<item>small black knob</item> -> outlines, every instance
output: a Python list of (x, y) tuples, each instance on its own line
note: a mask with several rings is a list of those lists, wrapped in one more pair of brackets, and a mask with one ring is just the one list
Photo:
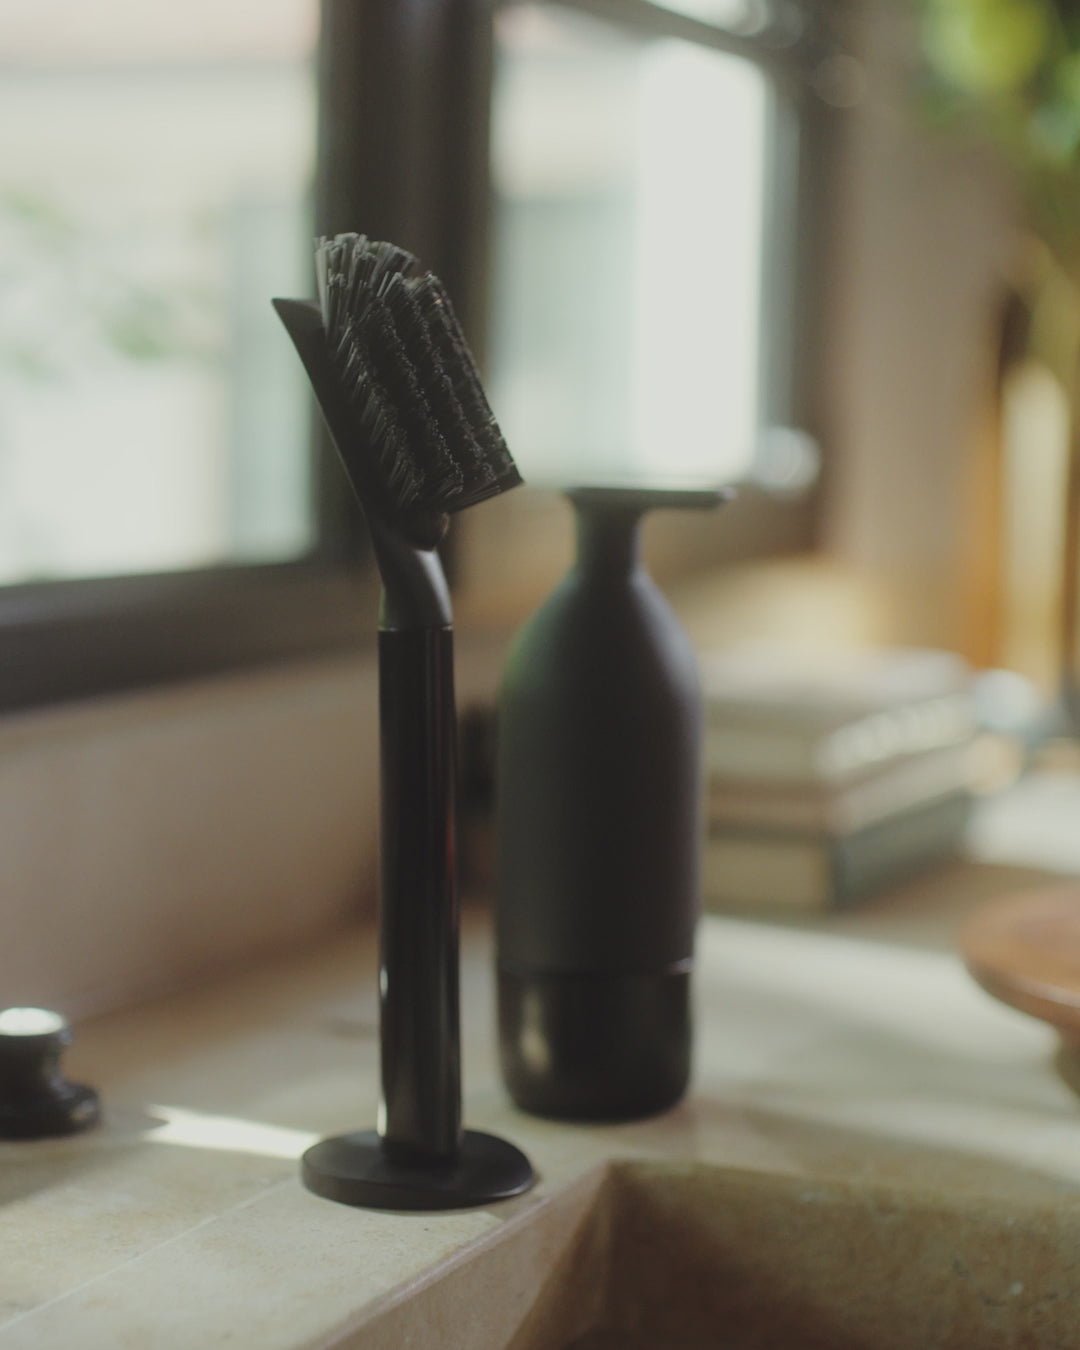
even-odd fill
[(0, 1139), (34, 1139), (75, 1133), (95, 1125), (100, 1117), (99, 1099), (95, 1089), (70, 1082), (60, 1073), (60, 1055), (72, 1040), (72, 1031), (66, 1020), (57, 1012), (33, 1007), (12, 1007), (0, 1011)]

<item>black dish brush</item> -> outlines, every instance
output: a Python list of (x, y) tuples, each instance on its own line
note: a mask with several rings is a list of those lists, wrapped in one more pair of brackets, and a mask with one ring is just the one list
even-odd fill
[(451, 605), (435, 546), (446, 532), (449, 514), (502, 492), (521, 481), (483, 392), (475, 365), (442, 284), (401, 248), (350, 234), (317, 242), (316, 260), (320, 303), (276, 299), (273, 304), (296, 346), (370, 530), (382, 584), (379, 630), (381, 805), (380, 1000), (381, 1098), (378, 1128), (322, 1141), (306, 1152), (301, 1169), (305, 1185), (320, 1195), (350, 1204), (397, 1209), (437, 1209), (476, 1204), (518, 1193), (534, 1180), (527, 1158), (503, 1139), (462, 1129), (458, 977), (458, 911), (454, 872), (454, 792), (456, 741)]

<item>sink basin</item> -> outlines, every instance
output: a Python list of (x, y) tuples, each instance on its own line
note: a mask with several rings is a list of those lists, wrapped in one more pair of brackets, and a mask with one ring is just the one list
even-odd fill
[(362, 1350), (407, 1346), (420, 1350), (701, 1350), (1042, 1350), (1075, 1346), (1080, 1318), (1080, 1213), (1066, 1201), (1019, 1209), (1002, 1201), (965, 1201), (874, 1185), (819, 1181), (691, 1164), (616, 1163), (511, 1220), (495, 1235), (423, 1281), (387, 1300), (339, 1343)]

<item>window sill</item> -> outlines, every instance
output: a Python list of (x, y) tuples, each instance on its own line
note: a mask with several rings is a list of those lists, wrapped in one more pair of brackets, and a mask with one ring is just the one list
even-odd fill
[(0, 588), (0, 712), (20, 711), (77, 699), (120, 693), (279, 662), (358, 650), (369, 644), (378, 588), (372, 569), (354, 571), (325, 563), (304, 562), (274, 565), (225, 567), (193, 572), (59, 582)]

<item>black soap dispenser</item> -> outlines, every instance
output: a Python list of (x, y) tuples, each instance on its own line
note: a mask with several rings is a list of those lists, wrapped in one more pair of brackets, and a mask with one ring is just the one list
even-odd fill
[(702, 707), (694, 653), (682, 626), (639, 558), (640, 521), (647, 509), (713, 507), (727, 495), (719, 489), (667, 490), (585, 487), (568, 493), (577, 518), (577, 558), (568, 575), (518, 635), (510, 652), (499, 698), (497, 797), (498, 870), (496, 915), (500, 1056), (506, 1085), (518, 1106), (540, 1115), (577, 1120), (628, 1120), (662, 1110), (680, 1099), (688, 1083), (691, 1045), (690, 980), (699, 903)]

